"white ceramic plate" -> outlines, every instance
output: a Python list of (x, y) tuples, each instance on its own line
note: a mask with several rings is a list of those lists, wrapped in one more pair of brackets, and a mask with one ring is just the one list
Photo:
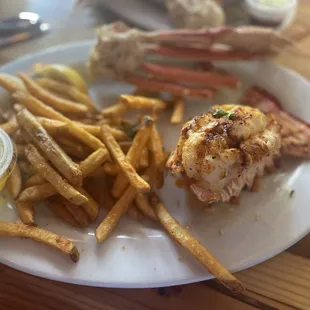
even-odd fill
[[(37, 210), (36, 220), (38, 225), (72, 239), (80, 251), (81, 257), (79, 263), (74, 264), (65, 256), (49, 248), (31, 241), (8, 238), (0, 238), (0, 262), (29, 273), (55, 280), (96, 286), (119, 287), (150, 287), (176, 285), (210, 279), (211, 275), (193, 258), (168, 237), (165, 232), (154, 223), (146, 221), (139, 223), (127, 218), (122, 219), (120, 224), (107, 241), (98, 246), (94, 237), (95, 225), (85, 230), (74, 229), (53, 218), (46, 208), (40, 206)], [(184, 190), (176, 187), (174, 178), (167, 177), (162, 194), (165, 203), (174, 216), (194, 234), (219, 260), (223, 265), (233, 271), (244, 269), (270, 258), (293, 244), (309, 232), (310, 222), (309, 198), (310, 168), (309, 162), (292, 159), (286, 159), (280, 171), (264, 178), (260, 193), (243, 192), (240, 206), (218, 205), (209, 213), (195, 207), (197, 202), (185, 194)], [(310, 109), (308, 103), (310, 99), (310, 83), (296, 73), (268, 62), (235, 62), (221, 65), (226, 69), (239, 75), (248, 84), (254, 82), (272, 91), (281, 101), (286, 109), (304, 119), (310, 122)], [(61, 63), (69, 65), (81, 65), (86, 61), (89, 49), (94, 42), (81, 42), (71, 45), (57, 47), (19, 59), (1, 68), (1, 72), (14, 73), (19, 71), (31, 73), (33, 64), (37, 62), (46, 63)], [(104, 99), (133, 89), (127, 85), (105, 81), (92, 86), (92, 94), (99, 104)], [(162, 118), (160, 128), (167, 149), (171, 149), (175, 146), (180, 128), (168, 125), (168, 115)], [(16, 216), (8, 194), (3, 192), (0, 203), (0, 220), (15, 220)], [(207, 110), (212, 102), (196, 102), (186, 104), (186, 119)], [(236, 94), (225, 92), (215, 101), (224, 103), (228, 96), (232, 102)], [(295, 196), (290, 198), (290, 190), (295, 190)], [(1, 100), (2, 106), (5, 101)]]

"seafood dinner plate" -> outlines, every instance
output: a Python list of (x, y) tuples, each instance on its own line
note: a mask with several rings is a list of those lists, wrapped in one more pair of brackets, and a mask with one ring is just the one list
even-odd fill
[[(11, 238), (0, 238), (0, 262), (28, 273), (47, 278), (72, 283), (96, 286), (137, 288), (176, 285), (206, 280), (212, 277), (200, 264), (183, 249), (176, 244), (160, 226), (147, 220), (140, 222), (124, 217), (108, 239), (101, 244), (97, 244), (94, 233), (98, 223), (84, 230), (70, 227), (53, 217), (43, 205), (37, 207), (36, 217), (38, 226), (57, 233), (73, 240), (81, 254), (80, 261), (76, 264), (54, 250), (31, 241)], [(161, 194), (162, 199), (172, 215), (206, 246), (226, 268), (234, 272), (257, 264), (281, 252), (296, 242), (308, 233), (310, 228), (309, 188), (310, 178), (310, 161), (287, 157), (282, 160), (280, 167), (276, 172), (263, 177), (259, 193), (255, 193), (243, 190), (240, 205), (216, 204), (208, 209), (184, 189), (174, 177), (167, 175)], [(266, 88), (278, 98), (286, 110), (305, 121), (310, 122), (310, 82), (290, 70), (266, 61), (251, 61), (249, 62), (223, 62), (217, 65), (240, 77), (246, 87), (253, 84)], [(0, 71), (13, 74), (19, 72), (32, 73), (34, 63), (57, 63), (72, 66), (83, 71), (93, 40), (57, 47), (21, 58), (2, 67)], [(106, 105), (114, 101), (118, 94), (131, 92), (134, 87), (112, 81), (102, 80), (90, 86), (90, 92), (95, 102), (100, 106)], [(223, 90), (213, 101), (193, 100), (185, 105), (185, 120), (207, 111), (212, 104), (238, 102), (241, 92)], [(169, 114), (162, 113), (158, 126), (166, 149), (171, 150), (175, 148), (181, 127), (169, 125)], [(2, 191), (0, 203), (0, 221), (13, 221), (17, 219), (12, 200), (7, 192)], [(6, 93), (1, 90), (1, 111), (5, 110), (7, 103)]]

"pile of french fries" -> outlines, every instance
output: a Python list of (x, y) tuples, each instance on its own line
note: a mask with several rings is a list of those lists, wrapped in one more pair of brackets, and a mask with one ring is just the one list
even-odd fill
[[(16, 77), (0, 74), (0, 86), (4, 88), (11, 94), (13, 101), (13, 108), (6, 121), (0, 127), (7, 132), (15, 143), (18, 156), (17, 164), (7, 182), (7, 188), (16, 202), (15, 207), (20, 221), (15, 223), (0, 222), (0, 236), (25, 237), (48, 245), (68, 255), (76, 263), (79, 258), (79, 252), (70, 240), (35, 226), (35, 202), (44, 201), (56, 217), (75, 227), (85, 228), (97, 220), (100, 206), (108, 211), (94, 233), (99, 244), (107, 239), (122, 217), (126, 214), (138, 220), (148, 218), (161, 224), (176, 241), (191, 253), (215, 276), (225, 285), (236, 292), (243, 289), (241, 283), (231, 274), (209, 253), (207, 249), (172, 217), (155, 192), (163, 186), (165, 164), (167, 157), (163, 149), (162, 140), (156, 127), (156, 120), (169, 105), (173, 105), (171, 124), (182, 123), (184, 104), (182, 97), (169, 102), (156, 98), (145, 97), (143, 90), (137, 90), (133, 95), (121, 94), (116, 104), (99, 111), (87, 93), (65, 83), (46, 78), (33, 78), (21, 73)], [(133, 124), (125, 119), (125, 113), (130, 110), (148, 110), (149, 115), (142, 116), (137, 123)]]

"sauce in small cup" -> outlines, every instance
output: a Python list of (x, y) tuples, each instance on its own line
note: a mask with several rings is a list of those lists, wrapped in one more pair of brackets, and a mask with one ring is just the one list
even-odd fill
[(12, 141), (8, 135), (1, 129), (0, 130), (0, 191), (2, 190), (8, 178), (12, 172), (15, 166), (17, 157), (16, 154), (15, 147)]

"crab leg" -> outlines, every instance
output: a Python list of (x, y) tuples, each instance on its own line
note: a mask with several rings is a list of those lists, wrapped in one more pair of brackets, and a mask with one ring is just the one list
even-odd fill
[(257, 53), (248, 51), (240, 50), (221, 49), (219, 48), (207, 49), (184, 47), (169, 47), (158, 46), (154, 47), (149, 47), (148, 52), (164, 56), (182, 59), (201, 61), (229, 60), (245, 60), (261, 58), (267, 55), (267, 53), (261, 52)]
[(182, 80), (182, 81), (196, 83), (205, 85), (216, 88), (221, 87), (237, 87), (240, 85), (240, 81), (237, 77), (227, 74), (215, 72), (199, 72), (199, 71), (187, 68), (177, 67), (165, 65), (149, 63), (145, 63), (142, 67), (146, 72), (151, 74), (159, 78), (162, 78), (166, 80), (176, 82)]
[(170, 93), (176, 96), (190, 96), (200, 98), (211, 98), (216, 94), (215, 90), (211, 89), (206, 89), (192, 88), (178, 84), (170, 83), (165, 81), (161, 81), (140, 76), (129, 76), (125, 78), (126, 81), (135, 85), (140, 88), (147, 90), (153, 91), (157, 91), (161, 92), (162, 91)]
[(148, 33), (144, 33), (141, 37), (147, 41), (153, 42), (164, 43), (170, 43), (168, 42), (175, 43), (197, 43), (206, 45), (210, 45), (217, 40), (224, 36), (233, 32), (233, 28), (227, 27), (217, 27), (215, 28), (211, 28), (196, 30), (182, 29), (178, 30), (154, 32)]
[(282, 127), (281, 131), (282, 141), (282, 152), (286, 154), (298, 157), (303, 157), (310, 158), (310, 125), (288, 113), (289, 112), (284, 111), (279, 102), (276, 98), (265, 90), (257, 86), (253, 86), (247, 90), (242, 101), (246, 104), (255, 107), (259, 109), (265, 113), (273, 113), (276, 118)]

